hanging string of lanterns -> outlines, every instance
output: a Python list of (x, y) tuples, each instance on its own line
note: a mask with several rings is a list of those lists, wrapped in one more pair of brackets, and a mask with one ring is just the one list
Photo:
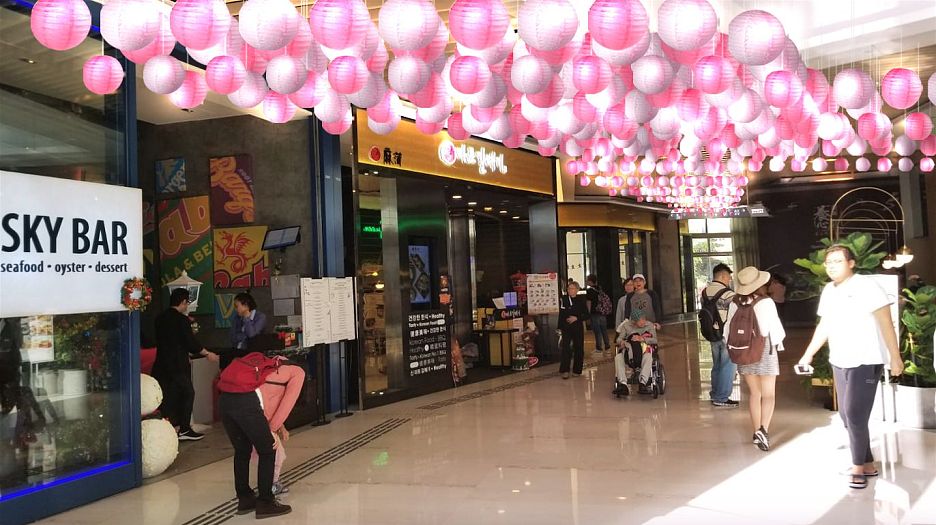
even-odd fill
[[(386, 0), (374, 24), (362, 0), (317, 0), (305, 16), (288, 0), (246, 0), (235, 20), (222, 0), (178, 0), (167, 15), (156, 0), (109, 0), (100, 13), (103, 39), (143, 68), (145, 86), (183, 108), (198, 107), (210, 89), (242, 108), (260, 107), (271, 122), (287, 122), (300, 107), (313, 110), (329, 132), (342, 133), (350, 128), (352, 105), (367, 109), (367, 125), (377, 133), (390, 133), (399, 124), (402, 98), (416, 106), (416, 125), (426, 134), (447, 129), (453, 140), (484, 133), (515, 148), (532, 136), (544, 156), (561, 152), (574, 158), (565, 166), (584, 183), (607, 187), (609, 192), (672, 204), (717, 208), (737, 202), (744, 193), (747, 173), (760, 171), (765, 163), (771, 171), (828, 168), (827, 156), (836, 170), (849, 168), (841, 152), (856, 156), (855, 170), (870, 170), (869, 151), (880, 158), (896, 150), (900, 170), (913, 169), (912, 155), (918, 148), (925, 156), (917, 166), (931, 172), (936, 148), (931, 117), (918, 111), (905, 115), (903, 134), (896, 138), (883, 106), (911, 111), (925, 92), (920, 76), (911, 69), (893, 68), (880, 79), (880, 90), (866, 70), (842, 69), (829, 81), (820, 70), (808, 68), (777, 17), (763, 10), (739, 13), (720, 34), (716, 13), (707, 0), (665, 0), (659, 5), (656, 31), (652, 33), (646, 8), (639, 0), (527, 0), (519, 7), (516, 34), (510, 27), (510, 17), (501, 0), (454, 0), (446, 27), (431, 0)], [(64, 50), (78, 46), (90, 30), (91, 16), (83, 0), (39, 0), (32, 11), (31, 28), (38, 42), (51, 49)], [(97, 55), (84, 66), (84, 84), (95, 94), (117, 91), (125, 76), (118, 61)], [(178, 40), (206, 70), (188, 69), (169, 55)], [(927, 80), (926, 95), (936, 103), (936, 74)], [(454, 55), (444, 54), (451, 34), (457, 44)], [(889, 167), (891, 160), (879, 158), (876, 168)]]

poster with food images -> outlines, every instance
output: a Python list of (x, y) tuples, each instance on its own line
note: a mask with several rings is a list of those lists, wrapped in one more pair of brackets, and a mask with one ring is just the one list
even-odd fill
[(23, 338), (21, 354), (22, 359), (31, 363), (41, 363), (54, 361), (54, 340), (53, 319), (52, 315), (26, 316), (20, 324)]
[(211, 221), (214, 226), (224, 225), (247, 224), (253, 223), (255, 219), (254, 185), (252, 173), (252, 164), (250, 155), (236, 155), (209, 159), (211, 211)]
[(527, 309), (528, 314), (532, 315), (558, 313), (559, 309), (560, 288), (557, 274), (553, 273), (546, 274), (527, 274), (526, 279)]

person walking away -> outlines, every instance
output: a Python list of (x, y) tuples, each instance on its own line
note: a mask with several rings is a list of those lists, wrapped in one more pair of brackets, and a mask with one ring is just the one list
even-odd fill
[(750, 393), (749, 409), (753, 430), (753, 443), (762, 451), (768, 451), (770, 446), (768, 433), (775, 407), (776, 377), (779, 373), (778, 352), (783, 350), (783, 341), (786, 335), (773, 302), (767, 294), (767, 285), (771, 275), (750, 265), (738, 272), (736, 294), (728, 310), (725, 329), (728, 351), (738, 365), (738, 371), (744, 379)]
[(585, 299), (578, 296), (579, 284), (573, 281), (567, 288), (567, 295), (563, 296), (560, 304), (559, 325), (562, 335), (560, 372), (563, 379), (568, 379), (570, 370), (577, 376), (582, 374), (584, 361), (584, 320), (588, 314)]
[(734, 408), (739, 406), (739, 402), (731, 399), (736, 366), (730, 359), (724, 339), (724, 327), (729, 307), (735, 294), (731, 287), (732, 271), (728, 265), (719, 262), (713, 269), (713, 279), (703, 290), (701, 296), (701, 308), (698, 314), (701, 334), (710, 343), (712, 359), (710, 401), (713, 406), (719, 407)]
[(633, 320), (645, 319), (653, 323), (655, 328), (659, 331), (662, 318), (662, 306), (659, 296), (653, 291), (646, 288), (646, 279), (644, 275), (638, 273), (633, 276), (634, 288), (634, 292), (630, 294), (629, 299), (625, 304), (625, 318)]
[(867, 486), (867, 478), (878, 475), (870, 445), (870, 433), (868, 425), (878, 384), (884, 368), (890, 368), (890, 376), (901, 376), (905, 367), (899, 352), (896, 333), (892, 321), (890, 308), (893, 301), (871, 276), (855, 274), (855, 256), (848, 247), (834, 244), (826, 250), (824, 262), (826, 272), (831, 280), (822, 291), (817, 313), (821, 320), (799, 364), (809, 365), (818, 351), (827, 343), (829, 347), (829, 361), (832, 366), (840, 415), (848, 433), (852, 464), (848, 486), (860, 490)]
[(597, 282), (597, 276), (593, 274), (586, 277), (586, 303), (590, 318), (591, 328), (594, 335), (596, 347), (595, 352), (600, 353), (604, 351), (610, 351), (611, 347), (607, 327), (607, 316), (611, 314), (612, 306), (610, 298), (603, 290)]
[(157, 349), (152, 371), (152, 375), (160, 385), (163, 393), (163, 401), (160, 408), (162, 415), (168, 419), (176, 429), (179, 441), (196, 441), (202, 439), (204, 435), (191, 429), (191, 421), (194, 399), (194, 388), (192, 383), (190, 358), (201, 355), (213, 362), (219, 362), (218, 355), (202, 347), (195, 337), (187, 313), (189, 305), (189, 291), (183, 288), (176, 288), (170, 295), (170, 307), (159, 315), (155, 321)]
[[(262, 396), (259, 390), (270, 375), (276, 372), (280, 365), (280, 359), (266, 357), (257, 351), (235, 359), (221, 373), (218, 385), (220, 393), (218, 404), (223, 425), (234, 450), (234, 482), (238, 503), (236, 512), (240, 515), (255, 512), (255, 518), (260, 519), (283, 515), (291, 512), (291, 507), (280, 503), (273, 494), (273, 481), (276, 457), (276, 438), (264, 413)], [(257, 455), (257, 493), (250, 487), (249, 480), (251, 455), (254, 450)]]
[(627, 303), (630, 299), (630, 295), (634, 292), (634, 282), (632, 278), (628, 278), (623, 282), (624, 293), (618, 300), (615, 311), (615, 327), (619, 326), (628, 318), (624, 315), (627, 310)]
[[(284, 443), (289, 440), (289, 433), (284, 424), (295, 405), (304, 385), (305, 373), (301, 366), (281, 364), (276, 371), (270, 374), (258, 389), (261, 396), (264, 415), (274, 436), (275, 444), (275, 461), (274, 466), (272, 492), (274, 496), (287, 493), (289, 489), (279, 482), (282, 466), (285, 462), (286, 456)], [(254, 449), (251, 459), (255, 461), (259, 457)]]

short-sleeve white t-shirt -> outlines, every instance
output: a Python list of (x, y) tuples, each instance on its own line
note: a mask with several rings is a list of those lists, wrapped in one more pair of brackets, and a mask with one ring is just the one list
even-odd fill
[(873, 312), (892, 303), (884, 290), (872, 277), (856, 274), (837, 286), (833, 283), (827, 283), (821, 295), (817, 312), (826, 326), (830, 351), (829, 363), (840, 368), (852, 368), (864, 365), (889, 364), (889, 355), (876, 321)]

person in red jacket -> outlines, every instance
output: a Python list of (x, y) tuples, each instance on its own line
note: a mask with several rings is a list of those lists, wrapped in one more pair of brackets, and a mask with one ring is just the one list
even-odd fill
[[(283, 364), (273, 373), (268, 376), (265, 383), (259, 387), (258, 391), (260, 395), (263, 410), (276, 444), (276, 454), (273, 481), (273, 496), (288, 493), (288, 488), (283, 486), (279, 481), (282, 466), (286, 458), (284, 443), (289, 440), (289, 433), (284, 425), (285, 421), (294, 407), (302, 389), (305, 378), (305, 372), (300, 366)], [(258, 457), (255, 450), (252, 459)]]

